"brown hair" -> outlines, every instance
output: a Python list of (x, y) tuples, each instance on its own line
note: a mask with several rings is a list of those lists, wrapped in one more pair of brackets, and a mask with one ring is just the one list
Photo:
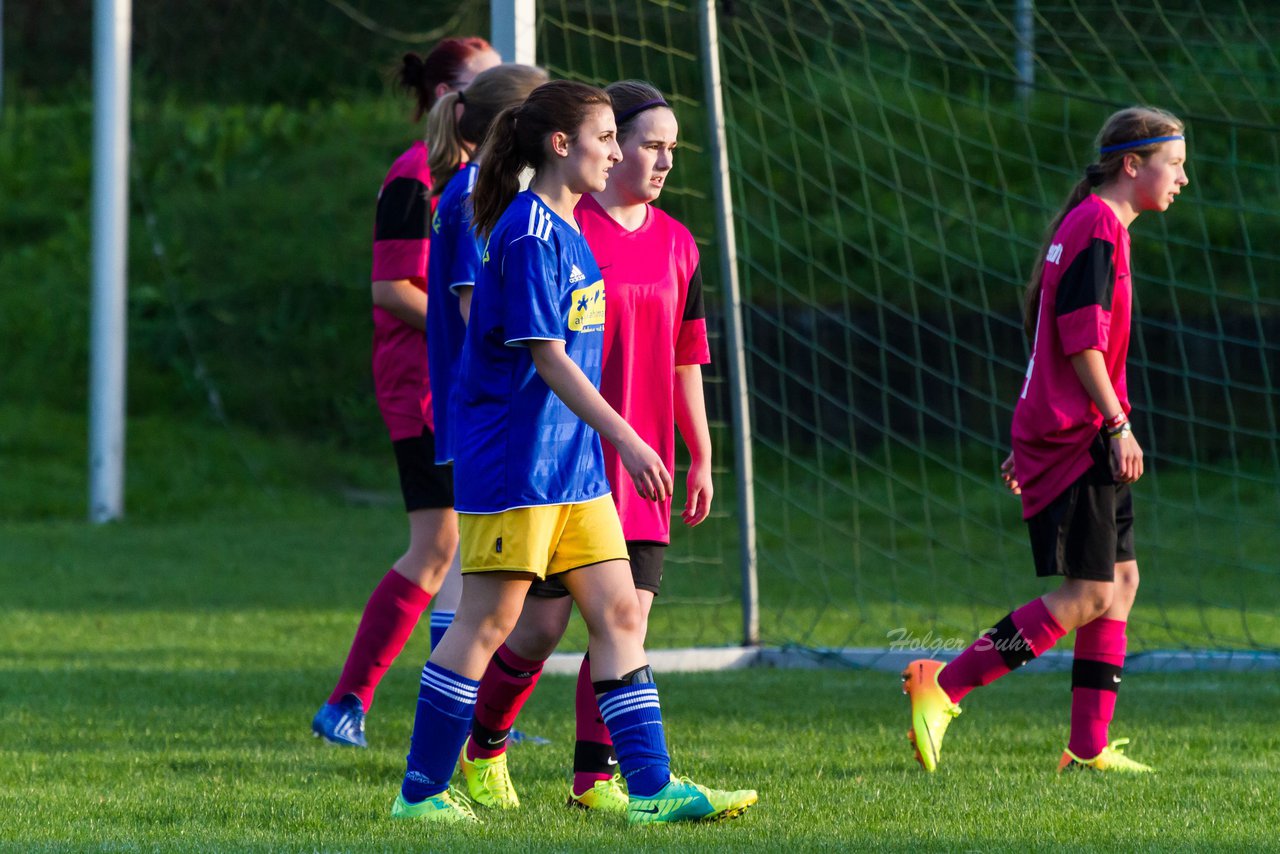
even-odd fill
[(638, 116), (655, 107), (670, 107), (662, 93), (657, 87), (645, 81), (632, 79), (619, 81), (611, 84), (605, 89), (612, 101), (617, 130), (617, 135), (620, 142), (629, 134)]
[(416, 100), (415, 121), (419, 120), (430, 111), (436, 101), (435, 89), (442, 83), (452, 85), (456, 80), (460, 71), (474, 55), (493, 50), (488, 41), (479, 37), (463, 37), (442, 39), (425, 57), (413, 52), (407, 53), (403, 56), (398, 76), (400, 86), (414, 95)]
[[(432, 194), (437, 196), (442, 193), (462, 161), (466, 145), (475, 146), (482, 142), (493, 120), (502, 110), (521, 104), (533, 89), (548, 81), (547, 72), (541, 68), (517, 64), (503, 64), (484, 71), (474, 79), (464, 92), (449, 92), (439, 99), (427, 118), (426, 142), (429, 155), (429, 171), (433, 178)], [(460, 102), (464, 108), (460, 117), (456, 108)]]
[(1102, 186), (1116, 178), (1123, 168), (1125, 157), (1132, 154), (1144, 159), (1154, 153), (1161, 141), (1102, 153), (1103, 149), (1135, 142), (1182, 134), (1184, 123), (1169, 112), (1154, 107), (1134, 106), (1114, 112), (1105, 122), (1095, 141), (1095, 147), (1100, 153), (1097, 161), (1086, 166), (1084, 176), (1074, 187), (1046, 230), (1025, 294), (1023, 304), (1023, 324), (1028, 340), (1033, 340), (1039, 312), (1041, 283), (1046, 253), (1057, 230), (1071, 210), (1091, 194), (1093, 188)]
[(603, 89), (573, 81), (551, 81), (536, 88), (521, 105), (503, 110), (491, 124), (480, 153), (481, 164), (472, 196), (473, 224), (477, 234), (487, 238), (503, 212), (519, 191), (519, 174), (526, 166), (538, 170), (546, 159), (546, 141), (555, 132), (567, 133), (571, 141), (576, 139), (578, 131), (592, 109), (600, 106), (611, 107), (610, 97)]

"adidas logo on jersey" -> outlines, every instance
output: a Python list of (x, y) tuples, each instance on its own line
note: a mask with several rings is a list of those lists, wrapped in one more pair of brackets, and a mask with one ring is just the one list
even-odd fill
[(576, 264), (571, 265), (571, 270), (569, 280), (569, 284), (575, 284), (579, 282), (584, 281), (586, 277), (584, 273), (578, 268)]
[(1050, 246), (1046, 255), (1046, 260), (1048, 263), (1059, 264), (1063, 251), (1063, 244), (1059, 243), (1055, 243)]

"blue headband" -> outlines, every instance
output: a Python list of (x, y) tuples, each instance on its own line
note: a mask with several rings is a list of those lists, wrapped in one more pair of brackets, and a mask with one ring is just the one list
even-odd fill
[(663, 98), (658, 98), (641, 104), (617, 115), (615, 119), (618, 124), (626, 121), (644, 111), (658, 107), (669, 107), (669, 105)]
[(1105, 146), (1099, 149), (1100, 154), (1104, 154), (1171, 141), (1183, 140), (1184, 136), (1180, 134), (1137, 140)]

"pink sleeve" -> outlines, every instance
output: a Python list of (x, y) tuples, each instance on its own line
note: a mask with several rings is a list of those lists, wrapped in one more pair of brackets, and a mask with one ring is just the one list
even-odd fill
[(373, 260), (371, 281), (391, 281), (403, 279), (425, 279), (427, 271), (429, 252), (429, 241), (425, 239), (401, 239), (397, 240), (375, 240), (373, 247)]
[(710, 357), (705, 318), (699, 318), (681, 321), (675, 347), (675, 362), (676, 366), (710, 363)]
[(1100, 305), (1088, 305), (1056, 318), (1056, 321), (1064, 355), (1071, 356), (1089, 349), (1107, 352), (1111, 321), (1111, 312)]

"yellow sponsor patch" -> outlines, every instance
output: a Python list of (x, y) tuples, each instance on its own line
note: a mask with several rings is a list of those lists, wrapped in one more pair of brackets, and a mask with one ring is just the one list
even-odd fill
[(580, 332), (602, 331), (605, 323), (605, 297), (603, 280), (599, 280), (592, 285), (572, 291), (573, 301), (568, 321), (569, 331)]

